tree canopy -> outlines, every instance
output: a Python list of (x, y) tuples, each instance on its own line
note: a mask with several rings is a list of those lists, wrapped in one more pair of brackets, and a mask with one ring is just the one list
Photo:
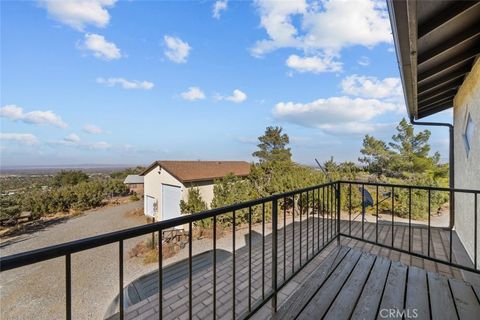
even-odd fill
[(258, 137), (260, 143), (256, 146), (260, 149), (252, 153), (253, 156), (258, 158), (260, 162), (277, 161), (291, 161), (291, 149), (286, 147), (289, 143), (289, 138), (287, 134), (281, 132), (284, 130), (280, 127), (273, 127), (271, 126), (266, 128), (264, 135)]
[(446, 174), (445, 167), (439, 164), (440, 154), (436, 151), (433, 156), (429, 155), (431, 149), (429, 141), (431, 135), (430, 131), (425, 130), (415, 134), (413, 125), (402, 119), (396, 128), (397, 133), (392, 136), (392, 141), (388, 143), (368, 135), (365, 136), (361, 152), (363, 156), (358, 160), (366, 166), (366, 170), (379, 176), (383, 175), (393, 177), (411, 177), (415, 175), (432, 174), (435, 176), (442, 176)]

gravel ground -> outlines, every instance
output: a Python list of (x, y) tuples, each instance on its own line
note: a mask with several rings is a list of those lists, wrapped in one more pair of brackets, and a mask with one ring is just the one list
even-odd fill
[[(0, 273), (0, 307), (2, 320), (13, 319), (60, 319), (65, 317), (65, 262), (63, 257), (28, 266)], [(72, 302), (74, 319), (102, 319), (107, 308), (118, 292), (118, 244), (112, 244), (72, 255)], [(101, 234), (140, 225), (145, 223), (145, 217), (128, 215), (128, 212), (143, 205), (141, 201), (118, 206), (102, 208), (48, 227), (42, 230), (3, 240), (0, 245), (1, 251), (1, 257), (21, 252)], [(139, 258), (128, 259), (128, 251), (143, 238), (135, 238), (125, 241), (124, 268), (124, 282), (128, 283), (143, 274), (155, 269), (155, 265), (145, 266)]]

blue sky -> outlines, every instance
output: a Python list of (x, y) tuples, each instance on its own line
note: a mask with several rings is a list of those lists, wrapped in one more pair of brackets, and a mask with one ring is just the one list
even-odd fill
[[(256, 147), (256, 137), (262, 134), (266, 126), (279, 125), (290, 135), (294, 161), (313, 165), (314, 157), (324, 161), (333, 155), (337, 161), (357, 160), (363, 136), (367, 133), (388, 140), (394, 132), (395, 125), (406, 114), (387, 12), (384, 1), (258, 1), (254, 2), (232, 1), (135, 1), (90, 0), (86, 1), (1, 1), (1, 166), (22, 165), (93, 164), (147, 164), (157, 159), (230, 159), (249, 160)], [(447, 156), (447, 131), (440, 128), (432, 128), (432, 148)], [(428, 120), (451, 121), (451, 110), (432, 117)]]

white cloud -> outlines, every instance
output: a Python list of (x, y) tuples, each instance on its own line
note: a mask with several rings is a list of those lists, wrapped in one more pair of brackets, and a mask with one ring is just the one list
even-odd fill
[(235, 89), (232, 94), (233, 95), (228, 96), (216, 95), (215, 98), (217, 100), (224, 100), (236, 103), (240, 103), (245, 101), (247, 99), (247, 95), (245, 93), (238, 89)]
[(77, 134), (73, 133), (70, 134), (63, 139), (65, 142), (72, 143), (76, 143), (80, 142), (80, 138)]
[(113, 87), (119, 84), (122, 88), (127, 89), (138, 89), (149, 90), (153, 88), (154, 84), (151, 82), (147, 81), (129, 80), (122, 78), (108, 78), (106, 79), (101, 77), (96, 79), (97, 83), (107, 85), (105, 86)]
[(205, 99), (206, 97), (204, 93), (200, 88), (196, 87), (189, 87), (187, 91), (180, 94), (183, 99), (191, 101), (200, 100)]
[(322, 57), (321, 56), (301, 57), (294, 54), (290, 55), (286, 62), (287, 66), (297, 71), (302, 73), (307, 72), (317, 73), (328, 72), (340, 72), (342, 69), (342, 62), (336, 61), (334, 57), (330, 56), (326, 56)]
[(191, 48), (188, 43), (181, 40), (180, 38), (166, 35), (164, 37), (164, 42), (166, 46), (164, 53), (167, 58), (172, 61), (176, 63), (185, 63), (190, 52)]
[(83, 31), (84, 27), (88, 25), (93, 25), (97, 27), (104, 27), (109, 23), (110, 17), (109, 13), (107, 9), (115, 4), (116, 0), (40, 0), (40, 4), (46, 8), (49, 15), (53, 18), (79, 31)]
[(397, 105), (393, 103), (385, 102), (375, 99), (369, 99), (342, 97), (333, 97), (326, 99), (319, 99), (309, 103), (305, 103), (281, 102), (275, 105), (273, 112), (274, 116), (278, 119), (297, 124), (302, 126), (322, 129), (323, 131), (332, 133), (339, 132), (349, 132), (354, 133), (363, 132), (367, 132), (374, 129), (377, 125), (368, 123), (370, 120), (389, 111), (394, 111), (398, 109)]
[(34, 145), (38, 143), (38, 139), (35, 135), (27, 133), (1, 133), (0, 131), (0, 140), (5, 141), (12, 141), (27, 145)]
[(104, 36), (96, 34), (86, 33), (84, 43), (79, 46), (82, 49), (91, 51), (95, 57), (109, 61), (112, 60), (120, 59), (122, 56), (121, 50), (112, 42), (107, 41)]
[(51, 111), (33, 111), (25, 113), (22, 108), (15, 105), (6, 105), (0, 109), (0, 117), (7, 118), (16, 121), (21, 121), (25, 123), (31, 124), (42, 125), (50, 125), (55, 126), (61, 128), (66, 128), (68, 125), (57, 115)]
[[(392, 43), (388, 14), (384, 1), (376, 0), (358, 0), (353, 3), (349, 0), (326, 0), (307, 4), (305, 0), (289, 1), (256, 0), (257, 5), (261, 18), (261, 25), (268, 34), (268, 38), (256, 42), (251, 51), (254, 56), (261, 56), (280, 48), (296, 48), (308, 53), (320, 51), (325, 54), (339, 53), (342, 48), (358, 45), (371, 47), (379, 43)], [(293, 21), (298, 21), (297, 26)]]
[(95, 125), (91, 124), (87, 124), (83, 127), (83, 131), (90, 134), (102, 134), (104, 133), (103, 129)]
[(364, 66), (365, 67), (370, 65), (370, 59), (368, 57), (364, 56), (361, 57), (361, 58), (357, 60), (357, 62), (360, 66)]
[(375, 77), (368, 77), (354, 74), (345, 78), (341, 82), (341, 87), (343, 92), (350, 95), (366, 98), (385, 99), (393, 99), (400, 100), (403, 96), (403, 92), (401, 82), (399, 78), (391, 77), (380, 80)]
[(228, 2), (227, 0), (219, 0), (214, 3), (212, 11), (212, 16), (217, 19), (219, 19), (221, 15), (221, 11), (225, 11), (227, 10)]
[(92, 143), (86, 145), (87, 147), (88, 148), (94, 150), (105, 150), (111, 148), (111, 145), (108, 143), (104, 141), (101, 141)]

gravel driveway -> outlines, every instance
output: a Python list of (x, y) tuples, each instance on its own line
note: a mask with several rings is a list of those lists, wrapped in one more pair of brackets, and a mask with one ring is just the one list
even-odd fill
[[(13, 319), (60, 319), (65, 317), (65, 258), (59, 258), (0, 273), (0, 307), (2, 320)], [(102, 319), (107, 307), (118, 293), (118, 244), (111, 244), (72, 255), (72, 306), (75, 319)], [(145, 217), (128, 215), (128, 212), (143, 205), (142, 200), (118, 206), (102, 208), (48, 227), (42, 230), (31, 233), (27, 233), (4, 241), (0, 244), (1, 256), (5, 256), (25, 251), (30, 250), (140, 225), (145, 223)], [(155, 264), (146, 267), (139, 258), (128, 258), (128, 251), (143, 238), (135, 238), (124, 242), (125, 251), (124, 256), (124, 280), (125, 284), (145, 273), (155, 269)]]

